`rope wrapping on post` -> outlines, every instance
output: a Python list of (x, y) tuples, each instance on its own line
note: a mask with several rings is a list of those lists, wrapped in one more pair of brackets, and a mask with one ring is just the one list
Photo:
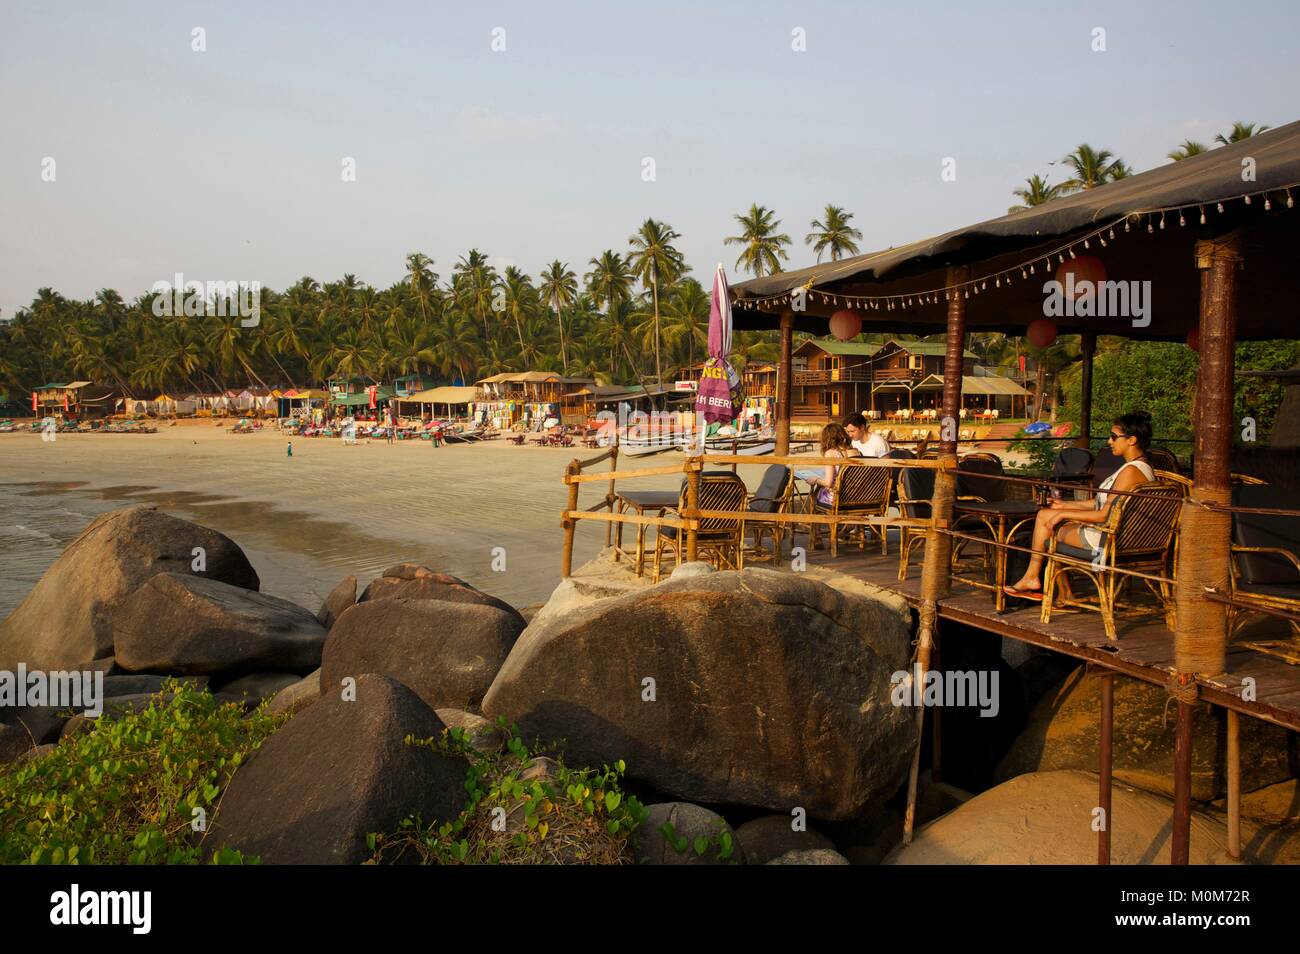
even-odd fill
[[(1178, 549), (1178, 565), (1174, 576), (1176, 621), (1175, 634), (1175, 666), (1178, 673), (1217, 673), (1223, 670), (1228, 611), (1222, 604), (1206, 599), (1206, 588), (1225, 592), (1229, 589), (1231, 517), (1229, 513), (1208, 509), (1189, 500), (1184, 502), (1180, 522)], [(1201, 499), (1211, 498), (1217, 494), (1202, 490)]]

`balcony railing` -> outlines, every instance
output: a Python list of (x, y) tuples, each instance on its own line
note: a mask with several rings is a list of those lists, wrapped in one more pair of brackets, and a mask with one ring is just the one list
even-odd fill
[(854, 366), (849, 368), (831, 369), (820, 369), (792, 372), (793, 384), (797, 386), (813, 386), (834, 383), (869, 383), (872, 379), (872, 372), (868, 366)]

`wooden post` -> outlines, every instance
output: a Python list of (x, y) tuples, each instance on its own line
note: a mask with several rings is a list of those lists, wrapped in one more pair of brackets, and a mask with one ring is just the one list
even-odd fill
[[(947, 594), (950, 584), (951, 537), (941, 531), (947, 529), (951, 522), (956, 483), (955, 467), (956, 433), (952, 440), (942, 442), (940, 459), (949, 465), (935, 472), (935, 488), (931, 506), (932, 519), (925, 546), (919, 607), (918, 648), (913, 677), (923, 681), (930, 666), (934, 636), (937, 630), (938, 600)], [(949, 269), (947, 284), (952, 291), (949, 301), (944, 383), (944, 413), (956, 421), (961, 400), (962, 354), (964, 347), (966, 310), (964, 293), (954, 287), (967, 280), (968, 268), (962, 266)], [(916, 714), (917, 744), (910, 769), (903, 839), (905, 845), (911, 843), (914, 826), (925, 709), (918, 705)]]
[[(579, 487), (579, 483), (569, 483), (568, 488), (568, 497), (565, 517), (562, 522), (565, 533), (562, 566), (562, 574), (565, 579), (571, 575), (572, 565), (572, 554), (577, 521), (567, 516), (568, 512), (577, 512)], [(575, 476), (581, 473), (581, 463), (574, 459), (566, 468), (566, 475)]]
[(780, 325), (780, 357), (778, 371), (778, 387), (775, 431), (776, 447), (775, 452), (776, 456), (788, 455), (789, 450), (792, 408), (792, 356), (793, 312), (787, 310), (781, 314)]
[(1231, 440), (1236, 427), (1233, 412), (1236, 314), (1238, 273), (1242, 265), (1240, 231), (1212, 240), (1197, 241), (1195, 251), (1196, 266), (1200, 271), (1200, 360), (1196, 395), (1195, 472), (1190, 497), (1183, 503), (1175, 581), (1175, 675), (1169, 691), (1179, 700), (1174, 773), (1173, 864), (1187, 864), (1189, 853), (1192, 721), (1196, 702), (1196, 675), (1224, 672), (1228, 629), (1227, 606), (1205, 600), (1206, 587), (1227, 593), (1229, 581), (1231, 514), (1205, 508), (1200, 503), (1230, 504)]
[[(610, 514), (614, 513), (616, 502), (615, 478), (611, 477), (607, 494), (607, 498)], [(617, 472), (618, 462), (618, 452), (617, 429), (615, 429), (615, 441), (610, 452), (610, 473)], [(615, 524), (611, 521), (606, 527), (606, 547), (610, 546), (613, 541), (612, 537)]]
[(1103, 827), (1099, 832), (1098, 865), (1110, 865), (1112, 813), (1112, 763), (1114, 672), (1104, 670), (1099, 673), (1101, 698), (1099, 760), (1099, 794), (1098, 805), (1102, 812)]
[(682, 515), (690, 522), (687, 531), (687, 562), (694, 562), (698, 556), (698, 534), (699, 486), (702, 467), (702, 461), (696, 459), (687, 461), (687, 478), (688, 484), (687, 513)]
[(1237, 861), (1241, 859), (1240, 812), (1241, 779), (1240, 774), (1240, 715), (1230, 708), (1227, 712), (1227, 786), (1228, 840), (1227, 849), (1229, 857)]
[(1081, 335), (1080, 345), (1082, 357), (1081, 368), (1080, 433), (1076, 440), (1076, 446), (1086, 449), (1090, 448), (1092, 405), (1093, 374), (1097, 335), (1092, 331), (1083, 331)]

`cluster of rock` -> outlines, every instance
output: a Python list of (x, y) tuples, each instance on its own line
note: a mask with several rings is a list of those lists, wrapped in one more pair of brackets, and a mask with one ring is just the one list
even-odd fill
[[(0, 627), (0, 669), (92, 669), (105, 673), (106, 712), (130, 710), (172, 677), (183, 677), (225, 699), (293, 715), (236, 773), (220, 799), (208, 839), (273, 863), (357, 863), (370, 857), (367, 833), (392, 831), (409, 815), (448, 820), (464, 807), (465, 762), (403, 740), (436, 736), (449, 726), (468, 729), (478, 749), (501, 746), (492, 724), (501, 716), (575, 766), (626, 763), (629, 787), (651, 810), (631, 844), (638, 863), (833, 864), (879, 862), (897, 845), (901, 828), (900, 795), (917, 742), (915, 709), (893, 704), (891, 688), (912, 654), (910, 611), (901, 599), (802, 575), (756, 568), (720, 573), (689, 563), (657, 587), (604, 591), (567, 580), (529, 622), (508, 604), (454, 577), (411, 563), (391, 567), (359, 593), (356, 577), (343, 579), (316, 613), (260, 592), (258, 576), (237, 544), (216, 532), (145, 507), (132, 507), (96, 518)], [(944, 815), (893, 861), (1010, 860), (995, 844), (1000, 814), (1045, 798), (1032, 779), (1072, 778), (1095, 766), (1095, 705), (1085, 676), (1033, 660), (1012, 671), (996, 645), (972, 636), (943, 645), (947, 666), (1000, 668), (1004, 700), (997, 720), (953, 712), (944, 723), (945, 768), (969, 774), (972, 790), (1015, 779), (974, 799), (938, 784), (922, 788), (921, 820)], [(1158, 723), (1159, 693), (1123, 680), (1116, 694), (1115, 772), (1122, 779), (1147, 788), (1166, 777), (1172, 729)], [(87, 722), (50, 709), (0, 710), (0, 762), (32, 757)], [(1244, 741), (1249, 788), (1290, 778), (1281, 732), (1248, 721)], [(1221, 795), (1220, 737), (1210, 719), (1197, 725), (1197, 796)], [(1064, 820), (1041, 825), (1047, 841), (1057, 840)], [(1159, 814), (1121, 800), (1135, 819)], [(1074, 821), (1092, 835), (1087, 814)]]

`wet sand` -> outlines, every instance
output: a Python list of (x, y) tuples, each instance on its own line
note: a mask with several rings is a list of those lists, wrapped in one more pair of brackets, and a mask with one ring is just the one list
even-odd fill
[[(598, 450), (516, 447), (503, 441), (435, 448), (423, 441), (345, 445), (334, 439), (294, 439), (292, 458), (286, 455), (287, 438), (272, 430), (237, 436), (208, 422), (186, 422), (151, 435), (62, 434), (51, 444), (32, 433), (0, 434), (0, 616), (13, 609), (67, 543), (98, 513), (143, 501), (226, 533), (244, 548), (261, 576), (264, 590), (315, 610), (329, 589), (345, 575), (355, 572), (364, 583), (392, 564), (414, 561), (457, 576), (520, 607), (544, 600), (560, 579), (563, 532), (558, 521), (568, 493), (561, 477), (568, 461), (597, 455)], [(578, 527), (574, 566), (596, 555), (604, 541), (604, 526), (590, 521)], [(669, 474), (620, 484), (641, 489), (676, 489), (681, 478)], [(683, 460), (673, 452), (644, 458), (623, 458), (620, 467), (655, 467)], [(589, 507), (604, 495), (606, 483), (583, 486), (579, 507)], [(762, 464), (740, 470), (750, 487), (757, 485)], [(505, 571), (492, 570), (496, 547), (504, 548)]]

